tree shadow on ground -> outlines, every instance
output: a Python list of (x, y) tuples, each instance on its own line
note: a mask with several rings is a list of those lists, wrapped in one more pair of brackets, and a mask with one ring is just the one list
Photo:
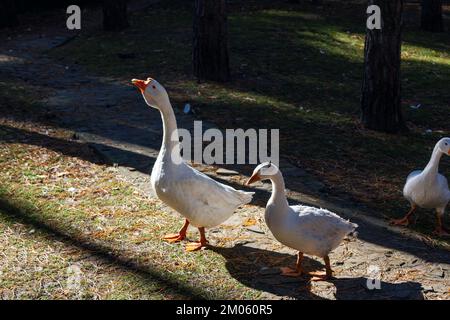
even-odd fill
[(11, 203), (6, 199), (0, 198), (0, 214), (5, 214), (10, 218), (32, 226), (45, 232), (55, 237), (56, 240), (75, 246), (89, 253), (102, 259), (107, 263), (117, 265), (118, 267), (126, 269), (134, 273), (143, 279), (144, 283), (156, 283), (162, 288), (165, 293), (179, 299), (205, 299), (208, 295), (200, 288), (196, 288), (171, 278), (162, 270), (158, 270), (158, 266), (145, 264), (140, 263), (129, 258), (122, 252), (115, 250), (103, 243), (93, 241), (90, 238), (83, 235), (76, 237), (62, 231), (57, 228), (38, 218), (39, 214), (35, 208), (32, 214), (26, 209), (21, 208)]
[[(296, 258), (292, 255), (251, 247), (244, 244), (240, 244), (231, 248), (209, 247), (213, 251), (222, 255), (226, 260), (226, 267), (231, 276), (246, 286), (282, 297), (298, 299), (311, 299), (316, 300), (326, 299), (311, 292), (311, 276), (306, 275), (296, 278), (280, 276), (279, 268), (293, 265)], [(369, 286), (376, 283), (372, 280), (361, 276), (354, 278), (338, 278), (330, 279), (327, 283), (333, 285), (335, 289), (329, 287), (327, 291), (335, 291), (332, 295), (325, 298), (334, 298), (338, 300), (403, 299), (423, 299), (421, 284), (416, 282), (391, 283), (380, 281), (376, 288)], [(306, 272), (312, 272), (318, 270), (323, 270), (323, 266), (315, 260), (305, 257), (303, 266)], [(374, 289), (370, 291), (369, 287)]]

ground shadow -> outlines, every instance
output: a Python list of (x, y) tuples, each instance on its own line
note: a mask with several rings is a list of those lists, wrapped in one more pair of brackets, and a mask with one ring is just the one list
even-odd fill
[[(247, 245), (238, 244), (231, 248), (214, 247), (210, 245), (209, 249), (223, 256), (226, 260), (226, 267), (231, 276), (246, 286), (273, 294), (279, 296), (284, 296), (299, 299), (322, 299), (309, 291), (310, 287), (308, 283), (308, 277), (293, 278), (281, 276), (278, 268), (287, 266), (294, 267), (295, 263), (295, 256), (288, 254), (251, 247)], [(323, 266), (315, 260), (305, 257), (303, 264), (306, 270), (311, 271), (322, 270)]]
[[(245, 244), (240, 244), (230, 248), (210, 247), (210, 249), (222, 255), (226, 260), (226, 267), (231, 276), (246, 286), (282, 297), (298, 299), (309, 299), (318, 300), (323, 298), (311, 292), (311, 277), (307, 275), (297, 278), (284, 277), (280, 275), (279, 268), (286, 266), (293, 266), (296, 258), (292, 255), (251, 247)], [(335, 290), (334, 297), (338, 300), (402, 299), (423, 299), (421, 283), (415, 282), (390, 283), (382, 281), (378, 283), (363, 277), (355, 278), (335, 278), (326, 282), (334, 284)], [(323, 266), (315, 260), (304, 257), (304, 269), (308, 272), (323, 270)]]
[(335, 296), (336, 300), (424, 300), (424, 297), (422, 293), (423, 288), (421, 284), (417, 282), (410, 281), (399, 283), (392, 283), (381, 281), (377, 284), (371, 279), (363, 277), (357, 278), (339, 278), (332, 281), (336, 288)]
[(127, 257), (124, 253), (98, 242), (94, 242), (88, 237), (83, 236), (77, 237), (70, 235), (70, 232), (64, 232), (42, 220), (37, 217), (41, 215), (34, 211), (32, 215), (27, 209), (18, 207), (7, 200), (0, 198), (0, 206), (1, 214), (6, 214), (9, 218), (17, 220), (41, 230), (55, 237), (57, 240), (79, 248), (88, 252), (93, 255), (105, 260), (109, 264), (114, 264), (121, 268), (124, 268), (143, 278), (145, 282), (156, 282), (165, 292), (181, 299), (205, 299), (209, 295), (200, 288), (195, 288), (187, 284), (178, 281), (170, 277), (155, 265), (142, 264)]

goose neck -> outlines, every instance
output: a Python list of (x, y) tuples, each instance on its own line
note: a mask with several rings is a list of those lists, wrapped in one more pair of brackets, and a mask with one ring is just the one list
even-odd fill
[(442, 156), (442, 153), (437, 145), (436, 145), (433, 151), (431, 158), (429, 162), (424, 170), (424, 172), (426, 175), (435, 176), (438, 174), (439, 168), (439, 163)]
[(279, 171), (277, 174), (271, 177), (272, 189), (272, 194), (270, 199), (269, 200), (268, 205), (273, 204), (277, 206), (278, 207), (285, 207), (287, 208), (289, 206), (287, 200), (285, 192), (285, 185), (284, 180), (281, 173)]
[(163, 126), (163, 140), (161, 149), (161, 153), (166, 153), (170, 154), (174, 149), (175, 147), (179, 145), (179, 140), (177, 124), (175, 114), (172, 107), (168, 101), (167, 105), (159, 109), (161, 114)]

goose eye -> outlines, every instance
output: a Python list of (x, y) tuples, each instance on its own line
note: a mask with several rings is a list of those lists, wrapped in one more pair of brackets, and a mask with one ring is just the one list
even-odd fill
[(156, 86), (154, 85), (151, 86), (153, 87), (151, 88), (156, 89)]

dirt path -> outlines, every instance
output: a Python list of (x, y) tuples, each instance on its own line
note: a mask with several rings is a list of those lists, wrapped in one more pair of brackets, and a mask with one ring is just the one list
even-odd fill
[[(305, 203), (333, 210), (359, 224), (359, 239), (345, 243), (332, 254), (331, 259), (337, 278), (331, 282), (309, 283), (308, 278), (292, 279), (278, 276), (277, 260), (284, 261), (287, 254), (291, 255), (294, 264), (294, 251), (285, 248), (276, 242), (266, 228), (263, 219), (263, 209), (270, 193), (270, 184), (258, 184), (255, 205), (245, 207), (222, 226), (208, 231), (212, 250), (225, 257), (230, 275), (247, 286), (265, 291), (268, 298), (369, 299), (373, 298), (396, 299), (450, 299), (450, 254), (448, 250), (436, 248), (431, 240), (406, 230), (390, 227), (384, 222), (370, 217), (354, 208), (339, 207), (326, 197), (315, 198), (297, 190), (319, 190), (323, 187), (302, 171), (281, 158), (281, 166), (287, 184), (290, 203)], [(1, 38), (0, 65), (2, 78), (16, 80), (28, 84), (30, 90), (39, 90), (45, 96), (40, 102), (47, 111), (50, 118), (61, 126), (76, 131), (80, 138), (88, 142), (108, 162), (119, 166), (121, 174), (143, 192), (151, 194), (148, 174), (157, 155), (161, 143), (162, 127), (159, 114), (145, 106), (142, 99), (128, 83), (114, 79), (90, 75), (77, 65), (63, 65), (51, 59), (47, 54), (49, 50), (68, 41), (72, 35), (63, 29), (53, 28), (51, 33), (46, 30), (22, 30), (9, 37)], [(246, 176), (240, 171), (222, 173), (213, 167), (198, 166), (200, 170), (241, 189)], [(194, 118), (188, 115), (177, 114), (179, 127), (191, 129)], [(322, 262), (312, 258), (305, 261), (306, 270), (322, 268)], [(369, 290), (371, 278), (380, 279), (380, 289)], [(250, 166), (235, 169), (250, 173)], [(202, 123), (205, 129), (214, 125)], [(266, 261), (269, 255), (271, 260), (270, 266)]]

